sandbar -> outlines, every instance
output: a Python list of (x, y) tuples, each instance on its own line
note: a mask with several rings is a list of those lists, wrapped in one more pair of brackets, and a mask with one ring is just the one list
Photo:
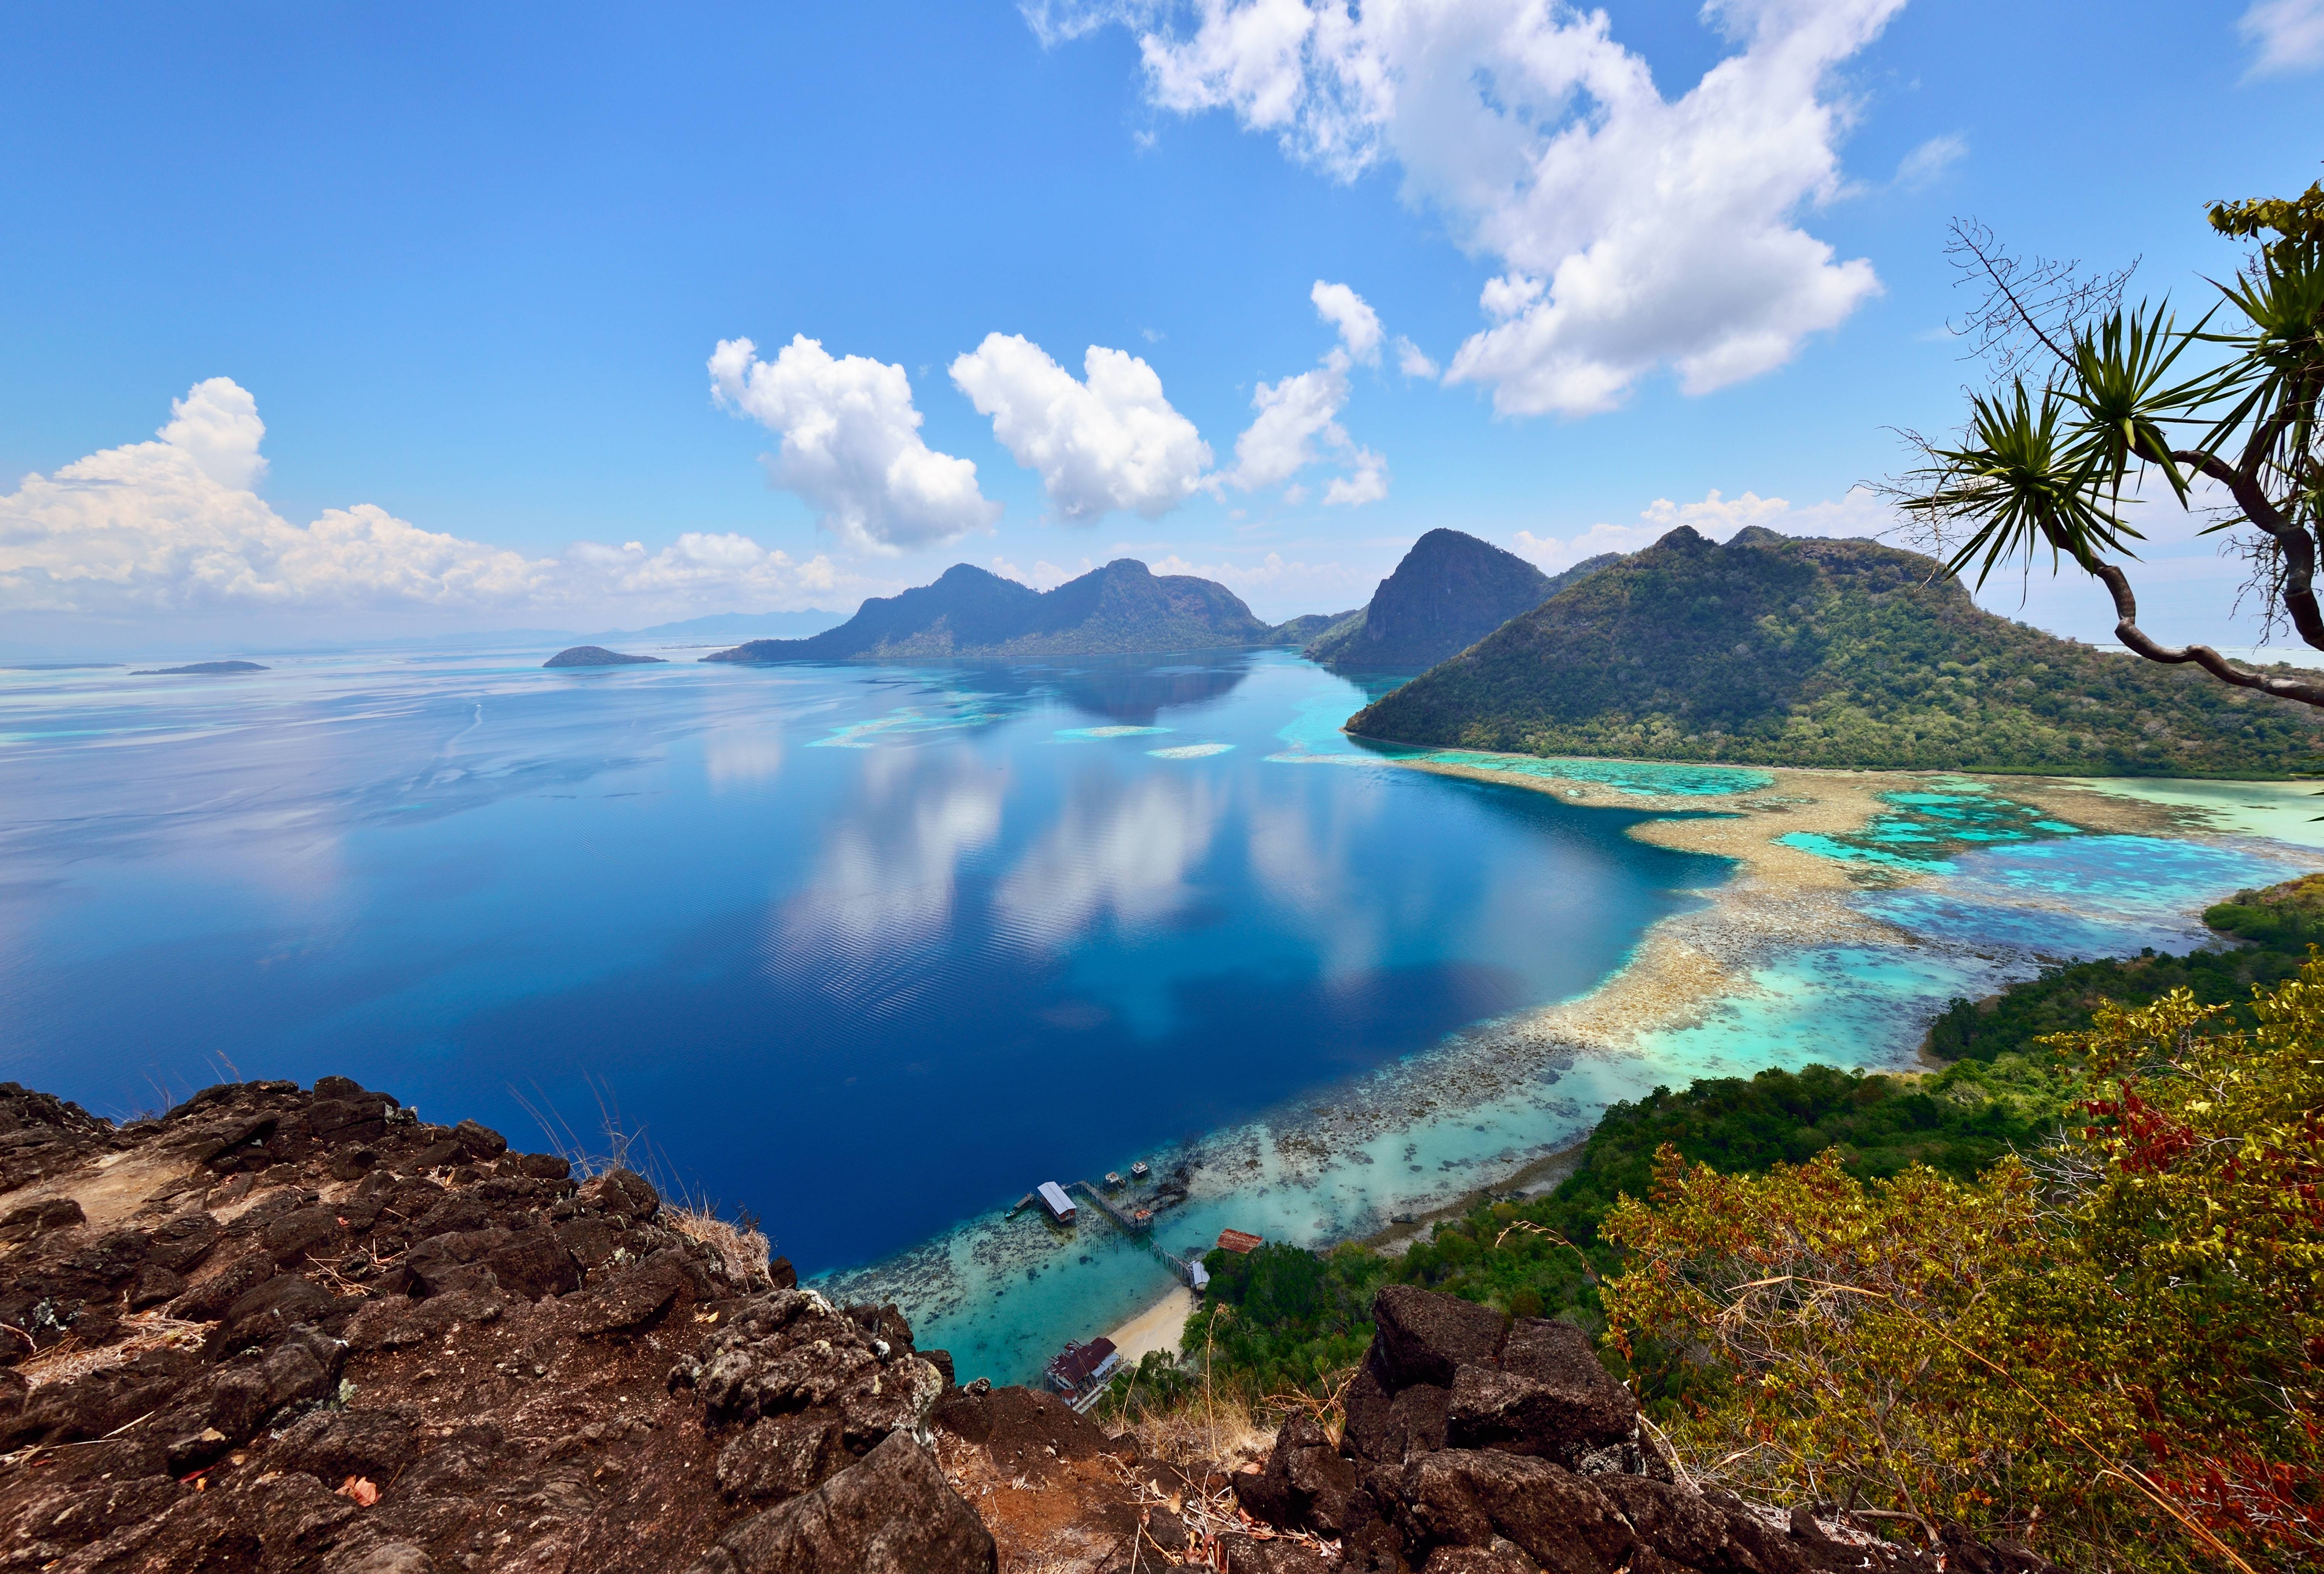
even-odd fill
[(1542, 1042), (1619, 1052), (1646, 1032), (1691, 1025), (1722, 999), (1752, 989), (1751, 971), (1784, 951), (1847, 944), (1914, 945), (1916, 937), (1858, 909), (1847, 899), (1867, 888), (1923, 883), (1935, 872), (1851, 862), (1787, 845), (1782, 838), (1798, 832), (1837, 838), (1858, 834), (1887, 808), (1885, 795), (1971, 782), (1997, 797), (2026, 804), (2091, 832), (2177, 835), (2206, 828), (2186, 808), (2112, 794), (2073, 781), (1950, 772), (1890, 772), (1756, 768), (1753, 774), (1774, 782), (1726, 793), (1648, 794), (1584, 778), (1550, 776), (1423, 758), (1395, 761), (1399, 767), (1537, 791), (1573, 804), (1669, 816), (1643, 820), (1627, 832), (1635, 839), (1668, 848), (1720, 856), (1735, 861), (1729, 878), (1702, 890), (1704, 908), (1663, 919), (1650, 928), (1631, 960), (1596, 988), (1578, 997), (1519, 1014), (1486, 1031), (1502, 1044)]

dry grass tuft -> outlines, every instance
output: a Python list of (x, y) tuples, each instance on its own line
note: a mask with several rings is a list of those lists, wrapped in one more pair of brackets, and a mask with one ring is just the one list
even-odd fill
[(113, 1368), (159, 1347), (198, 1349), (209, 1332), (208, 1325), (174, 1319), (156, 1310), (129, 1315), (121, 1321), (126, 1335), (115, 1344), (91, 1347), (69, 1336), (56, 1346), (20, 1363), (15, 1370), (34, 1388), (76, 1380), (95, 1372)]
[(1188, 1394), (1177, 1405), (1133, 1407), (1124, 1419), (1128, 1429), (1137, 1437), (1142, 1456), (1182, 1466), (1213, 1465), (1230, 1472), (1249, 1461), (1263, 1461), (1274, 1447), (1277, 1430), (1239, 1393), (1227, 1389), (1206, 1395), (1198, 1392)]
[(660, 1216), (676, 1230), (711, 1247), (730, 1280), (751, 1290), (771, 1287), (770, 1266), (771, 1244), (766, 1234), (746, 1215), (729, 1220), (708, 1206), (689, 1201), (664, 1205)]

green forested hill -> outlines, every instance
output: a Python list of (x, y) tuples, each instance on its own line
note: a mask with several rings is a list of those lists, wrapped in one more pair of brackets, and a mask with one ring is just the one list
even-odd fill
[(1722, 548), (1683, 526), (1646, 550), (1596, 572), (1354, 716), (1347, 730), (1379, 739), (1512, 752), (1840, 767), (1953, 769), (2072, 774), (2281, 776), (2313, 767), (2319, 720), (2304, 708), (2227, 687), (2191, 668), (2170, 669), (2060, 639), (1978, 608), (1955, 579), (1935, 579), (1932, 560), (1864, 541), (1797, 540), (1748, 528)]
[(1326, 622), (1313, 616), (1279, 629), (1259, 620), (1224, 585), (1190, 576), (1155, 576), (1141, 561), (1116, 560), (1045, 593), (967, 564), (955, 565), (932, 584), (868, 600), (846, 623), (806, 639), (757, 639), (702, 659), (739, 663), (960, 657), (1021, 657), (1164, 652), (1292, 643)]
[(1466, 533), (1439, 527), (1421, 535), (1365, 607), (1318, 634), (1305, 652), (1312, 660), (1341, 669), (1380, 672), (1420, 672), (1465, 649), (1508, 620), (1548, 599), (1568, 579), (1612, 559), (1600, 558), (1554, 579), (1521, 557)]

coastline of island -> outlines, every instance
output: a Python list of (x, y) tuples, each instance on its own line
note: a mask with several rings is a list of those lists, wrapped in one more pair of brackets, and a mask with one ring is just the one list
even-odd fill
[[(1376, 759), (1379, 765), (1544, 792), (1574, 807), (1616, 809), (1644, 815), (1626, 834), (1649, 845), (1730, 859), (1728, 878), (1700, 889), (1703, 906), (1655, 921), (1627, 962), (1586, 993), (1485, 1024), (1341, 1092), (1348, 1107), (1331, 1115), (1312, 1106), (1303, 1126), (1338, 1125), (1344, 1143), (1328, 1145), (1256, 1122), (1247, 1134), (1271, 1136), (1268, 1183), (1314, 1184), (1362, 1134), (1400, 1102), (1408, 1115), (1461, 1105), (1460, 1088), (1484, 1103), (1578, 1055), (1616, 1060), (1637, 1057), (1642, 1038), (1698, 1026), (1726, 1005), (1760, 991), (1756, 973), (1787, 956), (1816, 949), (1860, 945), (1912, 951), (1931, 942), (1850, 903), (1868, 890), (1906, 890), (1940, 882), (1943, 863), (1855, 862), (1785, 841), (1784, 838), (1857, 838), (1892, 807), (1893, 795), (1969, 791), (2025, 806), (2073, 833), (2176, 838), (2265, 835), (2246, 826), (2217, 824), (2227, 784), (2173, 792), (2171, 782), (1990, 775), (1972, 773), (1734, 767), (1736, 787), (1714, 792), (1691, 777), (1685, 792), (1642, 792), (1636, 761), (1559, 761), (1559, 764), (1612, 767), (1607, 773), (1547, 774), (1534, 756), (1439, 753)], [(1591, 1125), (1550, 1144), (1483, 1167), (1455, 1190), (1404, 1211), (1397, 1220), (1312, 1243), (1325, 1247), (1345, 1238), (1394, 1253), (1482, 1197), (1552, 1190), (1578, 1162)], [(1197, 1301), (1176, 1284), (1111, 1331), (1118, 1349), (1171, 1348)], [(2249, 784), (2271, 797), (2308, 792), (2273, 782)], [(1356, 1105), (1368, 1106), (1370, 1120), (1354, 1119)], [(1398, 1099), (1382, 1084), (1403, 1084)]]

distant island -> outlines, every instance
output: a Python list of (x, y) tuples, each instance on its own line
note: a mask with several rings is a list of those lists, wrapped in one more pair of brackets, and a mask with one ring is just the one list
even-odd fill
[(1464, 532), (1439, 527), (1421, 536), (1365, 607), (1337, 621), (1305, 647), (1308, 657), (1334, 669), (1390, 672), (1420, 672), (1463, 651), (1514, 617), (1536, 607), (1564, 587), (1618, 559), (1617, 554), (1600, 554), (1552, 578), (1521, 557)]
[(866, 600), (854, 617), (835, 629), (801, 640), (757, 640), (703, 657), (704, 661), (742, 663), (875, 659), (1071, 656), (1294, 644), (1319, 620), (1309, 616), (1280, 626), (1263, 623), (1227, 587), (1194, 576), (1156, 576), (1141, 562), (1123, 558), (1044, 593), (966, 563), (954, 566), (930, 585)]
[(1278, 639), (1271, 643), (1305, 646), (1339, 625), (1363, 617), (1364, 607), (1339, 613), (1302, 615), (1275, 627)]
[(2299, 706), (2224, 687), (2192, 668), (2166, 668), (2058, 638), (1983, 610), (1931, 559), (1863, 541), (1791, 539), (1752, 526), (1721, 548), (1683, 525), (1647, 549), (1597, 570), (1352, 717), (1346, 730), (1373, 739), (1517, 753), (1856, 768), (1956, 769), (2060, 774), (2285, 777), (2311, 768), (2324, 720)]
[(634, 664), (662, 664), (664, 658), (620, 653), (595, 645), (580, 645), (565, 649), (541, 664), (544, 669), (599, 667)]
[(201, 662), (169, 668), (134, 671), (130, 675), (202, 675), (253, 672), (271, 670), (263, 665), (245, 661), (232, 660)]

